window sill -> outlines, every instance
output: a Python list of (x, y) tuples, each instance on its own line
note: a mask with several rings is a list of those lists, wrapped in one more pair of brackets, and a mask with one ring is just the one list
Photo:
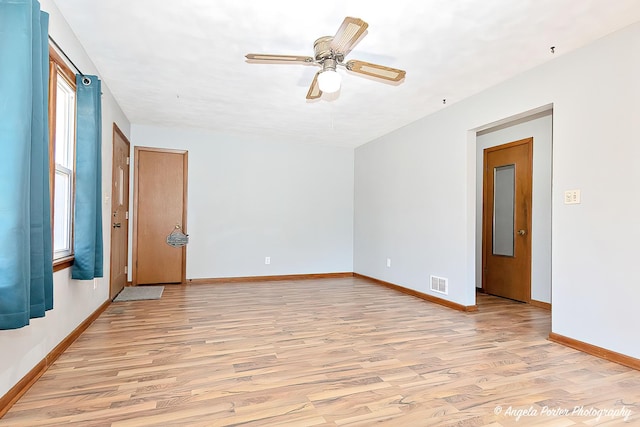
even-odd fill
[(72, 266), (74, 262), (74, 256), (72, 255), (70, 256), (54, 260), (53, 265), (53, 271), (55, 272), (68, 268)]

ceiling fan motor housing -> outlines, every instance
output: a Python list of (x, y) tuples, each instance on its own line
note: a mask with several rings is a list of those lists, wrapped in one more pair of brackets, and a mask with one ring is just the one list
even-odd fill
[(325, 36), (317, 39), (314, 43), (314, 47), (315, 59), (319, 61), (332, 57), (333, 53), (331, 47), (331, 43), (333, 40), (333, 36)]

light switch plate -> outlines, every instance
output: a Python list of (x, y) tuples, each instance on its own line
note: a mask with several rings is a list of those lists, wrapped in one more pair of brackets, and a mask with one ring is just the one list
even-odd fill
[(581, 194), (580, 195), (580, 190), (566, 190), (564, 193), (564, 204), (580, 204)]

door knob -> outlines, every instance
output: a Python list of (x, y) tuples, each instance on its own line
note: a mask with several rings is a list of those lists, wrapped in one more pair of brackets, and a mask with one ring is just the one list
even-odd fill
[(121, 223), (113, 223), (113, 228), (119, 228), (121, 227)]
[(522, 229), (521, 229), (519, 230), (518, 231), (518, 235), (522, 236), (526, 235), (526, 230)]

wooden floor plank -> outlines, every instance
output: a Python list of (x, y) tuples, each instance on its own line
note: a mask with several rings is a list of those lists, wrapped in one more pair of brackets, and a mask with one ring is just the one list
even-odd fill
[[(354, 277), (342, 278), (166, 286), (162, 299), (113, 303), (49, 369), (1, 420), (0, 426), (260, 426), (368, 426), (374, 424), (397, 426), (533, 426), (640, 425), (640, 372), (549, 341), (550, 311), (482, 294), (478, 296), (478, 312), (465, 313), (440, 306)], [(584, 414), (542, 415), (543, 408), (570, 410), (579, 407), (629, 411), (617, 417)], [(531, 407), (538, 415), (516, 415)]]

